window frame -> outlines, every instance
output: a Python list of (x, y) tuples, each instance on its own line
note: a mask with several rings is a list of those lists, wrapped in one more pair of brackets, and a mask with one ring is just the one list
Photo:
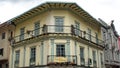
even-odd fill
[[(60, 57), (62, 57), (60, 56), (65, 57), (65, 45), (63, 44), (56, 44), (56, 56)], [(58, 47), (59, 45), (59, 49)], [(64, 47), (61, 47), (62, 46)], [(59, 50), (61, 51), (58, 51)]]
[[(56, 16), (54, 17), (55, 21), (55, 32), (64, 32), (64, 17), (60, 16)], [(60, 22), (57, 22), (56, 19), (61, 19)], [(62, 19), (62, 23), (61, 21)]]
[(16, 50), (15, 53), (15, 67), (19, 67), (20, 59), (20, 50)]
[(92, 32), (92, 31), (89, 27), (87, 30), (88, 38), (88, 40), (92, 41), (92, 34), (91, 36)]
[(40, 21), (38, 21), (34, 23), (34, 35), (36, 36), (40, 34)]
[(23, 28), (20, 28), (20, 38), (19, 39), (20, 41), (24, 40), (24, 39), (25, 27), (21, 27)]
[(74, 24), (75, 31), (75, 35), (79, 36), (80, 34), (80, 23), (76, 21), (75, 22), (75, 26)]
[[(84, 52), (85, 48), (80, 46), (80, 63), (81, 63), (81, 65), (85, 65), (85, 58), (84, 58), (85, 54), (84, 55), (85, 51)], [(82, 51), (81, 51), (82, 50)], [(82, 52), (82, 53), (81, 53)]]
[(2, 34), (2, 40), (5, 39), (6, 35), (6, 33), (4, 31)]
[[(30, 65), (35, 65), (36, 60), (36, 47), (31, 47), (30, 50)], [(34, 49), (35, 49), (35, 50), (31, 50)], [(32, 51), (33, 51), (33, 52), (32, 53)]]

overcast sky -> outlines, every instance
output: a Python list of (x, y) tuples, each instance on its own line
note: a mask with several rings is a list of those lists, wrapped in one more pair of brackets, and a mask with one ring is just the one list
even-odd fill
[[(119, 29), (120, 25), (120, 0), (72, 0), (74, 1), (70, 0), (59, 0), (61, 3), (61, 1), (64, 2), (76, 2), (81, 7), (89, 13), (95, 18), (97, 19), (100, 18), (104, 20), (105, 22), (109, 24), (111, 20), (114, 20), (115, 27), (119, 34), (120, 34), (120, 27)], [(38, 5), (47, 1), (59, 1), (57, 0), (0, 0), (0, 22), (2, 23), (8, 20), (21, 14)]]

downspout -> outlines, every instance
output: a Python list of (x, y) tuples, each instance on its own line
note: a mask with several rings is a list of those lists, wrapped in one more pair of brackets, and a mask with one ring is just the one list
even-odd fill
[(14, 47), (12, 47), (12, 52), (11, 56), (12, 54), (11, 61), (11, 68), (15, 68), (13, 67), (14, 61)]

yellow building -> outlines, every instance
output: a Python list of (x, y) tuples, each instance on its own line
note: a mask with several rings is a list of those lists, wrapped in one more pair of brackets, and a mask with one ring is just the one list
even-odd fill
[(101, 24), (95, 19), (80, 7), (75, 3), (52, 2), (48, 2), (40, 5), (26, 12), (21, 15), (10, 20), (8, 20), (15, 23), (16, 27), (14, 31), (14, 37), (11, 41), (10, 61), (10, 65), (9, 63), (10, 68), (22, 67), (42, 67), (40, 68), (47, 67), (51, 67), (51, 68), (55, 67), (55, 68), (59, 66), (64, 68), (64, 67), (68, 66), (72, 67), (76, 66), (77, 67), (95, 67), (104, 68), (104, 66), (103, 59), (104, 61), (103, 54), (103, 43), (101, 35)]
[(8, 62), (9, 58), (9, 55), (10, 51), (9, 46), (10, 48), (10, 41), (9, 43), (10, 37), (14, 36), (13, 35), (13, 31), (14, 27), (11, 25), (5, 22), (5, 23), (0, 24), (0, 68), (9, 68), (8, 63), (9, 65), (9, 60)]

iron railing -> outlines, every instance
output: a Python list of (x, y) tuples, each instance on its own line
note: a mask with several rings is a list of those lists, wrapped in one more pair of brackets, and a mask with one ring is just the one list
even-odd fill
[(93, 67), (97, 67), (97, 63), (96, 60), (93, 60)]
[(74, 27), (73, 25), (69, 26), (65, 26), (51, 25), (44, 25), (44, 26), (39, 28), (35, 30), (29, 30), (23, 34), (21, 35), (17, 35), (19, 36), (14, 37), (14, 42), (18, 42), (34, 37), (39, 36), (45, 34), (61, 34), (61, 33), (65, 34), (69, 34), (77, 36), (85, 39), (91, 42), (101, 45), (103, 45), (103, 41), (92, 35), (87, 33), (86, 31), (83, 31)]
[(52, 55), (48, 55), (47, 60), (47, 64), (50, 65), (64, 64), (69, 65), (77, 65), (77, 56), (75, 55), (68, 55), (62, 56)]
[(15, 60), (15, 67), (18, 67), (19, 65), (19, 60)]
[(81, 65), (81, 66), (85, 66), (85, 59), (81, 57), (80, 59), (81, 63), (80, 61)]

